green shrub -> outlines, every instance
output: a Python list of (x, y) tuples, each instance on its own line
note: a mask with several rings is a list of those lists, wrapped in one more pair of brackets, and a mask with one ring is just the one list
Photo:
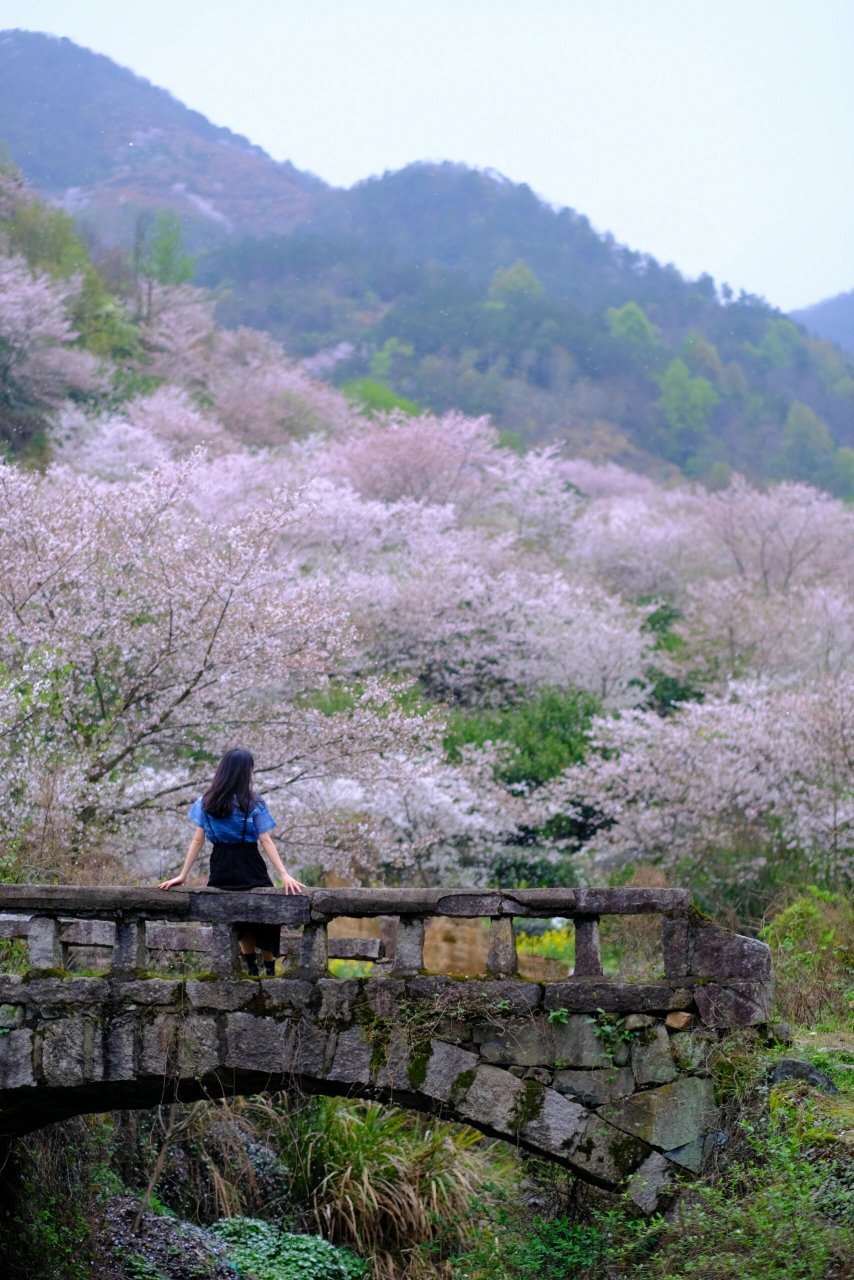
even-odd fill
[(846, 1020), (854, 1013), (854, 986), (851, 975), (854, 958), (854, 906), (842, 894), (826, 892), (811, 886), (807, 891), (778, 912), (762, 930), (760, 936), (771, 947), (777, 984), (777, 1000), (781, 1015), (799, 1023), (812, 1024), (826, 1018)]
[(209, 1230), (225, 1242), (228, 1259), (239, 1271), (255, 1280), (358, 1280), (366, 1275), (365, 1264), (345, 1249), (333, 1245), (319, 1237), (280, 1232), (268, 1222), (249, 1218), (232, 1218), (213, 1224)]

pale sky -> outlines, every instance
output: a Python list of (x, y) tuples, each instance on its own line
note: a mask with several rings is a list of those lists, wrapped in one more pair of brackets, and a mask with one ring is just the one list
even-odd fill
[(450, 0), (148, 0), (133, 6), (110, 0), (0, 0), (0, 25), (64, 35), (129, 67), (220, 124), (338, 186), (422, 159), (448, 159), (498, 171), (530, 186), (543, 198), (586, 214), (596, 228), (693, 276), (703, 271), (789, 310), (854, 287), (854, 88), (854, 0)]

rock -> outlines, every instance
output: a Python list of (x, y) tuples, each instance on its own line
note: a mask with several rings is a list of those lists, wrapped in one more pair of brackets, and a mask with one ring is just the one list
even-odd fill
[(733, 981), (725, 987), (712, 983), (701, 985), (695, 989), (695, 999), (701, 1021), (707, 1026), (732, 1028), (738, 1026), (750, 1026), (767, 1022), (770, 1016), (770, 1009), (773, 992), (770, 986), (755, 982), (739, 982)]
[(25, 1006), (21, 1004), (4, 1003), (0, 1005), (0, 1027), (9, 1028), (19, 1026), (23, 1020)]
[(836, 1085), (822, 1072), (810, 1063), (790, 1058), (784, 1058), (777, 1063), (767, 1072), (767, 1080), (772, 1086), (791, 1079), (799, 1079), (828, 1094), (837, 1094), (839, 1091)]
[[(384, 1047), (382, 1061), (376, 1075), (376, 1082), (379, 1087), (392, 1089), (409, 1091), (416, 1082), (411, 1079), (411, 1063), (412, 1049), (407, 1028), (397, 1025), (391, 1025)], [(423, 1051), (426, 1062), (427, 1045)]]
[(665, 1027), (660, 1024), (655, 1028), (652, 1039), (645, 1041), (637, 1041), (631, 1045), (631, 1061), (632, 1071), (638, 1086), (667, 1083), (676, 1077), (677, 1071), (671, 1052), (669, 1039)]
[(664, 960), (664, 972), (668, 979), (684, 977), (690, 972), (690, 929), (688, 921), (684, 917), (674, 918), (663, 917), (662, 926), (662, 944)]
[(509, 1020), (502, 1026), (476, 1027), (473, 1032), (475, 1041), (480, 1041), (480, 1050), (483, 1060), (488, 1063), (526, 1067), (546, 1064), (553, 1061), (555, 1056), (555, 1038), (542, 1022)]
[(727, 979), (745, 980), (762, 984), (772, 982), (771, 954), (768, 945), (756, 939), (734, 933), (712, 922), (702, 922), (694, 926), (691, 971), (696, 975), (714, 978), (722, 981), (723, 985), (729, 986)]
[(68, 1018), (46, 1024), (42, 1037), (41, 1075), (45, 1083), (50, 1086), (70, 1087), (82, 1084), (86, 1079), (86, 1046), (88, 1023), (81, 1018)]
[[(149, 978), (117, 981), (114, 987), (114, 994), (124, 1002), (142, 1005), (172, 1005), (184, 994), (184, 982), (179, 980)], [(104, 997), (96, 996), (98, 1000)]]
[(579, 978), (561, 982), (547, 984), (544, 989), (544, 1008), (548, 1011), (564, 1008), (571, 1012), (587, 1012), (601, 1008), (604, 1012), (625, 1015), (635, 1012), (664, 1013), (673, 1009), (688, 1009), (693, 1001), (693, 993), (688, 987), (667, 983), (640, 984), (608, 979)]
[(784, 1022), (777, 1022), (770, 1025), (768, 1029), (771, 1039), (779, 1044), (791, 1045), (794, 1040), (794, 1034), (792, 1026), (788, 1023)]
[(665, 1019), (665, 1026), (671, 1030), (682, 1031), (690, 1027), (694, 1021), (694, 1015), (688, 1012), (678, 1012), (670, 1012)]
[(714, 1144), (714, 1139), (709, 1135), (705, 1135), (670, 1151), (664, 1153), (669, 1161), (698, 1174), (702, 1166), (704, 1157), (710, 1142)]
[(177, 1018), (174, 1013), (155, 1015), (152, 1022), (142, 1025), (139, 1064), (139, 1075), (144, 1076), (148, 1075), (161, 1076), (174, 1073), (177, 1056)]
[(519, 1126), (519, 1136), (541, 1151), (565, 1157), (573, 1150), (579, 1137), (585, 1132), (590, 1113), (582, 1106), (550, 1088), (542, 1088), (535, 1102), (539, 1109), (537, 1114)]
[(670, 1083), (635, 1094), (616, 1105), (607, 1107), (602, 1114), (616, 1127), (662, 1150), (674, 1150), (705, 1134), (716, 1124), (718, 1112), (713, 1099), (712, 1080), (693, 1076), (683, 1076)]
[(575, 1015), (568, 1017), (566, 1023), (555, 1022), (551, 1027), (554, 1043), (553, 1060), (563, 1066), (577, 1068), (599, 1068), (611, 1065), (602, 1040), (597, 1036), (595, 1019), (590, 1015)]
[(214, 981), (187, 980), (186, 985), (186, 993), (192, 1008), (222, 1011), (233, 1011), (243, 1008), (258, 996), (257, 984), (243, 979), (230, 980), (225, 978)]
[(478, 1062), (478, 1055), (440, 1041), (433, 1040), (424, 1080), (420, 1087), (420, 1091), (430, 1097), (443, 1102), (451, 1100), (460, 1080), (476, 1070)]
[(670, 1037), (670, 1048), (673, 1058), (678, 1070), (693, 1072), (703, 1070), (707, 1067), (707, 1059), (710, 1047), (709, 1042), (693, 1032), (678, 1032)]
[(398, 977), (418, 974), (424, 967), (423, 955), (424, 943), (424, 920), (420, 918), (412, 918), (402, 917), (399, 921), (397, 933), (396, 948), (392, 971)]
[(527, 1094), (526, 1085), (508, 1072), (493, 1066), (481, 1065), (476, 1068), (473, 1079), (458, 1107), (461, 1116), (504, 1136), (512, 1136), (515, 1132), (515, 1122), (523, 1107)]
[(403, 980), (391, 979), (383, 979), (379, 981), (369, 979), (363, 984), (364, 995), (371, 1012), (380, 1018), (393, 1018), (398, 1015), (401, 1003), (406, 994), (406, 984)]
[(416, 977), (408, 983), (408, 997), (412, 1002), (436, 1001), (437, 1011), (443, 1010), (451, 1016), (464, 1016), (474, 1018), (479, 1015), (503, 1019), (528, 1015), (538, 1009), (543, 991), (538, 983), (521, 980), (490, 980), (470, 979), (461, 981), (438, 975)]
[(216, 1070), (220, 1064), (218, 1036), (216, 1023), (214, 1018), (197, 1014), (192, 1014), (178, 1024), (177, 1069), (181, 1077), (201, 1077)]
[(265, 1013), (274, 1012), (280, 1015), (289, 1016), (302, 1013), (309, 1007), (314, 991), (314, 983), (305, 980), (286, 978), (271, 978), (263, 981), (259, 987), (252, 983), (248, 984), (255, 994), (260, 995)]
[(638, 1013), (633, 1013), (626, 1016), (623, 1020), (622, 1025), (622, 1029), (627, 1032), (632, 1032), (644, 1029), (654, 1025), (655, 1020), (651, 1015)]
[(627, 1195), (640, 1211), (648, 1215), (653, 1213), (657, 1208), (661, 1197), (669, 1190), (673, 1180), (673, 1166), (662, 1153), (654, 1152), (646, 1159), (629, 1179)]
[(366, 1084), (370, 1083), (373, 1046), (360, 1026), (355, 1026), (338, 1033), (333, 1064), (325, 1077), (330, 1080), (352, 1083)]
[(630, 1095), (635, 1089), (634, 1077), (627, 1067), (586, 1070), (559, 1070), (555, 1072), (554, 1087), (561, 1093), (567, 1095), (587, 1107), (597, 1107)]
[(132, 1015), (124, 1015), (115, 1018), (105, 1025), (102, 1040), (101, 1053), (103, 1076), (106, 1081), (133, 1080), (136, 1074), (136, 1018)]
[(33, 1049), (33, 1032), (29, 1029), (19, 1029), (0, 1036), (0, 1089), (14, 1089), (32, 1087), (36, 1083), (33, 1071), (32, 1053)]
[(286, 1072), (290, 1066), (292, 1058), (292, 1027), (268, 1017), (257, 1017), (249, 1013), (236, 1012), (226, 1015), (226, 1043), (225, 1066), (239, 1070), (273, 1074)]
[(344, 980), (325, 978), (313, 984), (320, 1001), (315, 1015), (320, 1022), (327, 1024), (347, 1025), (354, 1020), (356, 1002), (359, 996), (360, 984), (356, 979)]

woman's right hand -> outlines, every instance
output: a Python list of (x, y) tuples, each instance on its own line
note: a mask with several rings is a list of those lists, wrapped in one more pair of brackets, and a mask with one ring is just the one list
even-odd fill
[(159, 883), (158, 888), (162, 890), (166, 890), (183, 885), (185, 882), (185, 878), (180, 875)]

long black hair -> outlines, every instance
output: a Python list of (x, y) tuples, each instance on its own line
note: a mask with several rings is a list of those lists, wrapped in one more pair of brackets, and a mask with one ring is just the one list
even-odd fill
[(213, 817), (226, 818), (231, 816), (235, 801), (242, 812), (248, 814), (256, 799), (251, 785), (254, 766), (254, 757), (247, 749), (235, 748), (225, 752), (219, 763), (212, 781), (202, 798), (203, 811)]

